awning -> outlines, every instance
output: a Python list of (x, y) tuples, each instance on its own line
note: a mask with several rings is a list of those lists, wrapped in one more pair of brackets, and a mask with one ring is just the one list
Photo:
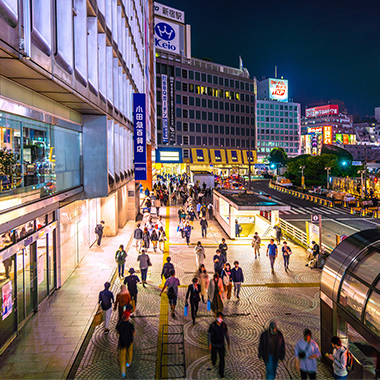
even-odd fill
[(228, 162), (230, 164), (237, 165), (242, 164), (242, 160), (241, 151), (239, 150), (227, 150)]
[(249, 156), (249, 151), (251, 154), (251, 164), (253, 164), (257, 163), (257, 154), (256, 150), (250, 150), (252, 151), (247, 150), (243, 150), (243, 158), (244, 164), (249, 164), (248, 158)]
[(208, 165), (209, 163), (209, 159), (208, 150), (203, 148), (202, 149), (192, 148), (191, 151), (192, 159), (192, 163), (195, 164), (204, 164)]
[(210, 149), (210, 159), (212, 164), (226, 164), (226, 154), (224, 149)]

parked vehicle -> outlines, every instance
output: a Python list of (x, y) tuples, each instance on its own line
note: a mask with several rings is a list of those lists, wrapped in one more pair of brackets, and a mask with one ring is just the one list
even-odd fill
[(277, 175), (275, 184), (278, 185), (286, 187), (292, 187), (293, 185), (291, 181), (285, 177), (279, 176), (278, 177)]

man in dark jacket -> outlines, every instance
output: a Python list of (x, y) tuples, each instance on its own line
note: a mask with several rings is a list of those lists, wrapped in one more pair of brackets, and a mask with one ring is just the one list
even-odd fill
[(104, 226), (102, 226), (106, 223), (102, 220), (99, 224), (97, 224), (95, 228), (95, 232), (97, 236), (97, 246), (100, 247), (103, 234)]
[(207, 238), (207, 231), (208, 223), (205, 217), (202, 217), (201, 221), (200, 222), (201, 227), (202, 237)]
[(105, 333), (109, 333), (109, 325), (112, 312), (112, 303), (114, 302), (114, 298), (113, 294), (110, 290), (109, 292), (110, 285), (109, 281), (104, 284), (104, 290), (99, 293), (99, 302), (103, 311), (104, 318), (105, 322)]
[(216, 250), (216, 256), (215, 254), (213, 258), (214, 266), (214, 272), (219, 274), (220, 275), (224, 265), (226, 262), (225, 256), (221, 254), (220, 248)]
[(242, 270), (239, 266), (239, 262), (237, 261), (234, 262), (234, 267), (231, 272), (232, 272), (232, 280), (234, 284), (234, 296), (238, 299), (240, 299), (239, 294), (240, 294), (241, 284), (242, 283), (244, 282), (244, 276)]
[(165, 279), (165, 280), (169, 278), (170, 276), (170, 271), (173, 270), (174, 270), (174, 266), (171, 262), (171, 257), (167, 257), (167, 263), (164, 264), (162, 269), (161, 276), (161, 280), (163, 276)]
[(222, 238), (222, 242), (219, 245), (219, 251), (220, 249), (222, 256), (223, 254), (227, 262), (227, 254), (228, 246), (227, 246), (225, 238)]
[(192, 281), (192, 284), (189, 285), (188, 288), (186, 295), (186, 304), (190, 295), (191, 314), (193, 322), (193, 324), (195, 324), (195, 320), (200, 300), (201, 287), (198, 283), (198, 278), (194, 277)]
[(215, 365), (216, 363), (217, 354), (219, 354), (219, 375), (224, 379), (225, 355), (225, 339), (227, 340), (228, 348), (230, 347), (230, 343), (227, 326), (223, 320), (223, 315), (221, 312), (217, 312), (216, 320), (211, 324), (208, 331), (208, 344), (211, 351), (211, 357), (212, 365)]
[(124, 277), (124, 271), (127, 254), (125, 250), (123, 245), (120, 245), (119, 249), (116, 251), (115, 258), (116, 263), (117, 261), (118, 267), (118, 271), (119, 277)]
[(126, 374), (126, 367), (129, 367), (132, 361), (133, 351), (133, 342), (135, 333), (135, 329), (133, 324), (129, 321), (130, 311), (124, 311), (121, 321), (118, 324), (116, 328), (119, 334), (119, 359), (121, 372), (121, 376), (124, 378)]
[(141, 228), (140, 229), (141, 224), (139, 223), (138, 223), (136, 228), (134, 231), (134, 238), (136, 242), (136, 248), (137, 252), (141, 252), (143, 237), (143, 232)]
[(138, 294), (137, 283), (141, 281), (140, 280), (136, 274), (134, 268), (130, 268), (129, 271), (130, 275), (125, 277), (124, 282), (125, 285), (127, 285), (128, 290), (131, 296), (131, 303), (133, 307), (132, 313), (135, 310), (137, 302), (137, 292)]
[(275, 321), (271, 321), (269, 325), (269, 329), (262, 333), (260, 339), (258, 355), (259, 359), (263, 359), (265, 363), (266, 367), (266, 379), (275, 379), (278, 363), (279, 360), (283, 360), (285, 357), (285, 344), (283, 334), (277, 329), (277, 325)]

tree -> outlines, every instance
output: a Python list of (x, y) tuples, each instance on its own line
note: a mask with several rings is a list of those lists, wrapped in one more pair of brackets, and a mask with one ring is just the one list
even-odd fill
[(284, 149), (276, 147), (272, 149), (268, 157), (270, 164), (274, 164), (277, 166), (285, 166), (288, 160), (288, 157)]
[(13, 152), (10, 150), (5, 148), (1, 148), (0, 151), (0, 174), (3, 175), (10, 176), (14, 174), (15, 170), (15, 166), (17, 161), (14, 156)]

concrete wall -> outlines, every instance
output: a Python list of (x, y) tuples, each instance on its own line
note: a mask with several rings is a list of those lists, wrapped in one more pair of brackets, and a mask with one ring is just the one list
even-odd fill
[(118, 197), (116, 191), (114, 193), (105, 198), (101, 198), (101, 220), (104, 220), (105, 223), (104, 228), (104, 235), (109, 236), (116, 236), (118, 229)]

